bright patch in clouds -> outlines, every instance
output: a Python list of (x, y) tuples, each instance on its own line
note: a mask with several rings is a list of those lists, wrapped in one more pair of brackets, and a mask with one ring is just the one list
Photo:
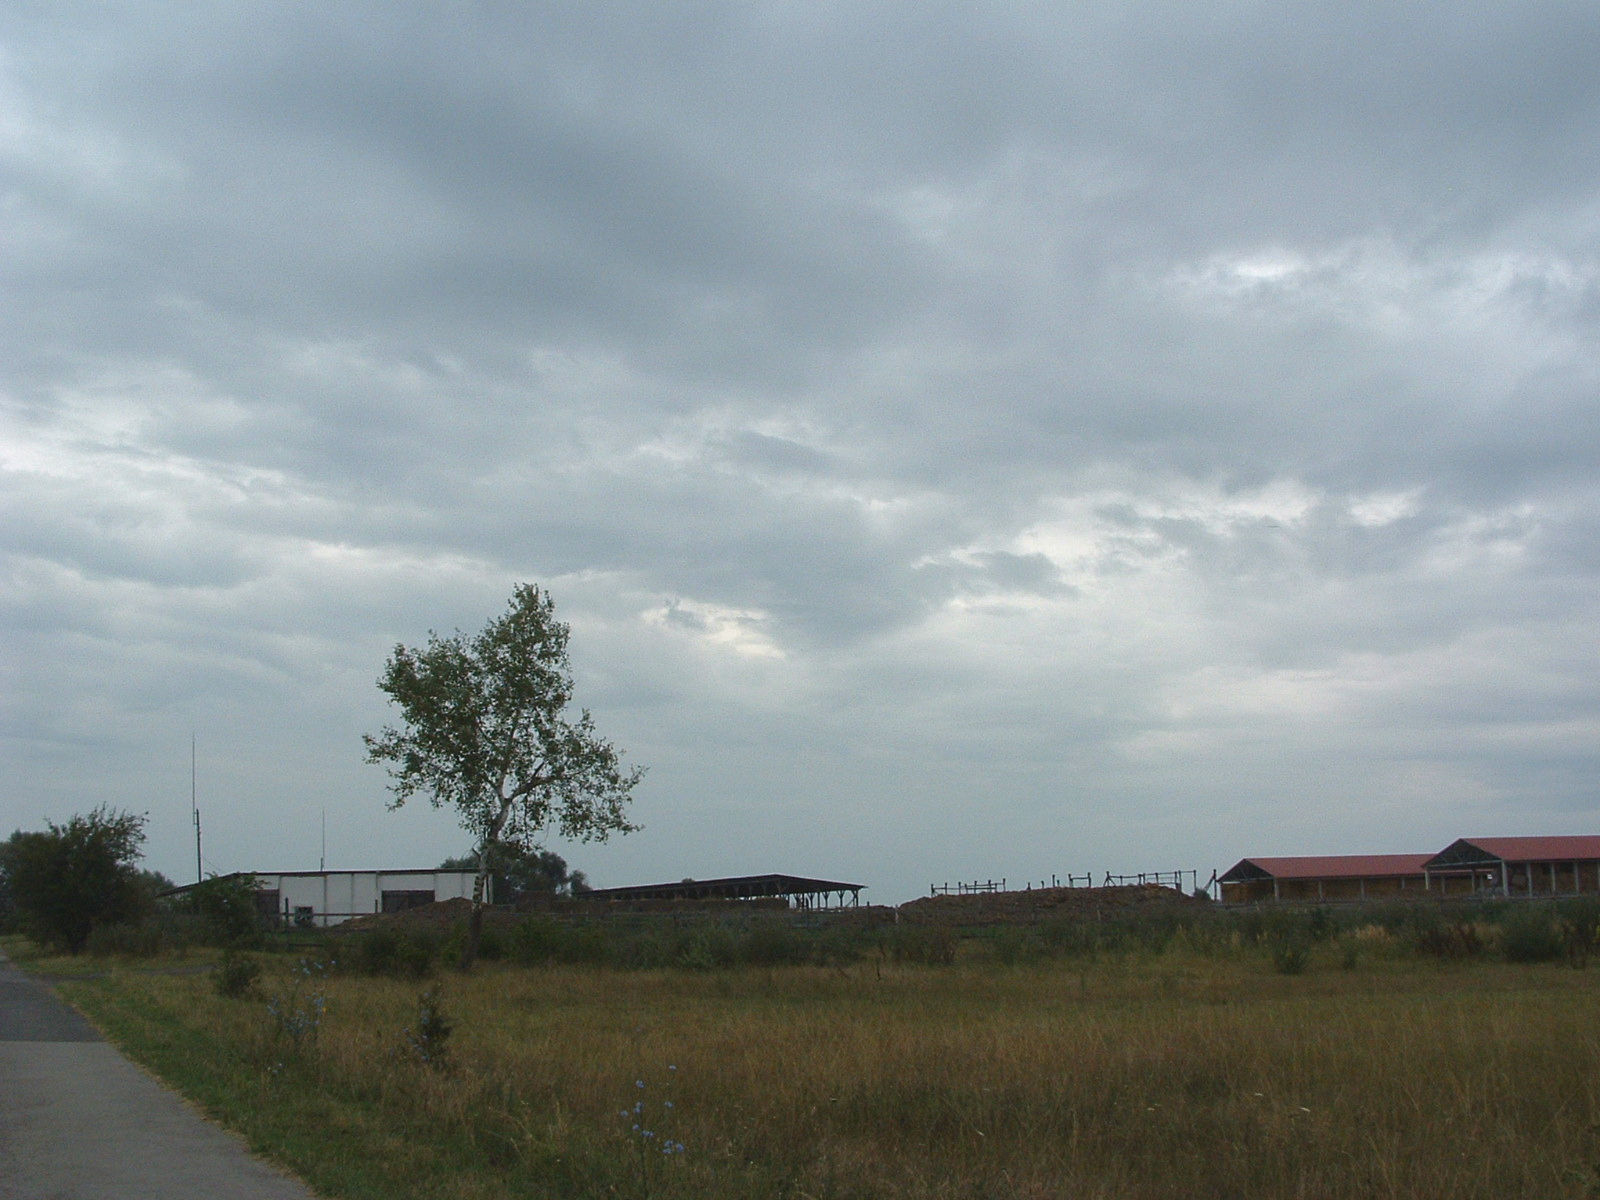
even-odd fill
[(676, 635), (689, 637), (707, 646), (747, 659), (783, 659), (784, 651), (767, 635), (768, 616), (756, 610), (742, 610), (689, 600), (673, 600), (658, 608), (645, 611), (641, 618), (648, 624)]

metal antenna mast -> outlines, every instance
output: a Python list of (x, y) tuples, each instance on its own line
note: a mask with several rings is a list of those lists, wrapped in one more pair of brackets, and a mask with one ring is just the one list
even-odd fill
[(195, 835), (197, 883), (203, 882), (203, 874), (201, 844), (201, 820), (197, 802), (196, 737), (192, 732), (191, 741), (191, 796), (192, 812)]

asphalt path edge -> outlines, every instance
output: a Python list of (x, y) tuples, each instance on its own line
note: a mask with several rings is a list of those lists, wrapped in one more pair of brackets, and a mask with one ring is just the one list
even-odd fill
[(84, 1016), (61, 1000), (47, 984), (20, 971), (0, 950), (0, 1200), (317, 1200), (307, 1185), (252, 1154), (241, 1138), (206, 1118), (194, 1105), (105, 1040)]

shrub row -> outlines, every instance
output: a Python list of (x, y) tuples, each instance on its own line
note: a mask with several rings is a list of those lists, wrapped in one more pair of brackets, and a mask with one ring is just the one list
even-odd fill
[[(536, 916), (483, 929), (480, 957), (526, 964), (584, 964), (624, 969), (679, 968), (709, 970), (735, 966), (838, 965), (869, 957), (900, 963), (938, 965), (954, 962), (959, 950), (1005, 966), (1051, 959), (1133, 954), (1160, 955), (1176, 947), (1205, 957), (1259, 949), (1285, 974), (1303, 970), (1313, 947), (1338, 939), (1350, 966), (1357, 946), (1371, 943), (1385, 952), (1443, 960), (1466, 960), (1495, 954), (1517, 964), (1566, 960), (1582, 966), (1600, 944), (1600, 899), (1578, 898), (1561, 901), (1487, 903), (1469, 908), (1415, 903), (1303, 909), (1203, 910), (1140, 913), (1103, 921), (1062, 920), (1035, 925), (963, 930), (927, 925), (854, 926), (840, 923), (807, 928), (781, 917), (676, 921), (646, 918), (583, 922)], [(278, 941), (302, 954), (307, 946), (304, 932), (282, 940), (204, 912), (168, 911), (136, 924), (97, 927), (86, 948), (94, 955), (146, 956), (204, 945), (241, 949), (272, 949)], [(344, 971), (421, 978), (460, 955), (464, 926), (442, 933), (388, 926), (362, 932), (320, 933), (318, 957)]]

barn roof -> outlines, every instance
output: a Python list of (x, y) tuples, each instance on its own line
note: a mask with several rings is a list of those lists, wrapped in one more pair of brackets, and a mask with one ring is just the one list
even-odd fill
[(1427, 864), (1430, 869), (1440, 869), (1509, 863), (1591, 861), (1600, 860), (1600, 836), (1590, 835), (1567, 836), (1520, 836), (1460, 839), (1429, 859)]
[(660, 900), (709, 898), (720, 899), (739, 899), (794, 896), (849, 892), (855, 895), (867, 885), (780, 874), (758, 875), (596, 889), (584, 893), (584, 899), (635, 900), (656, 899)]
[(1235, 883), (1274, 878), (1282, 880), (1295, 879), (1333, 879), (1422, 877), (1423, 865), (1431, 856), (1424, 854), (1386, 854), (1382, 855), (1359, 855), (1260, 857), (1244, 859), (1218, 878), (1221, 883)]

